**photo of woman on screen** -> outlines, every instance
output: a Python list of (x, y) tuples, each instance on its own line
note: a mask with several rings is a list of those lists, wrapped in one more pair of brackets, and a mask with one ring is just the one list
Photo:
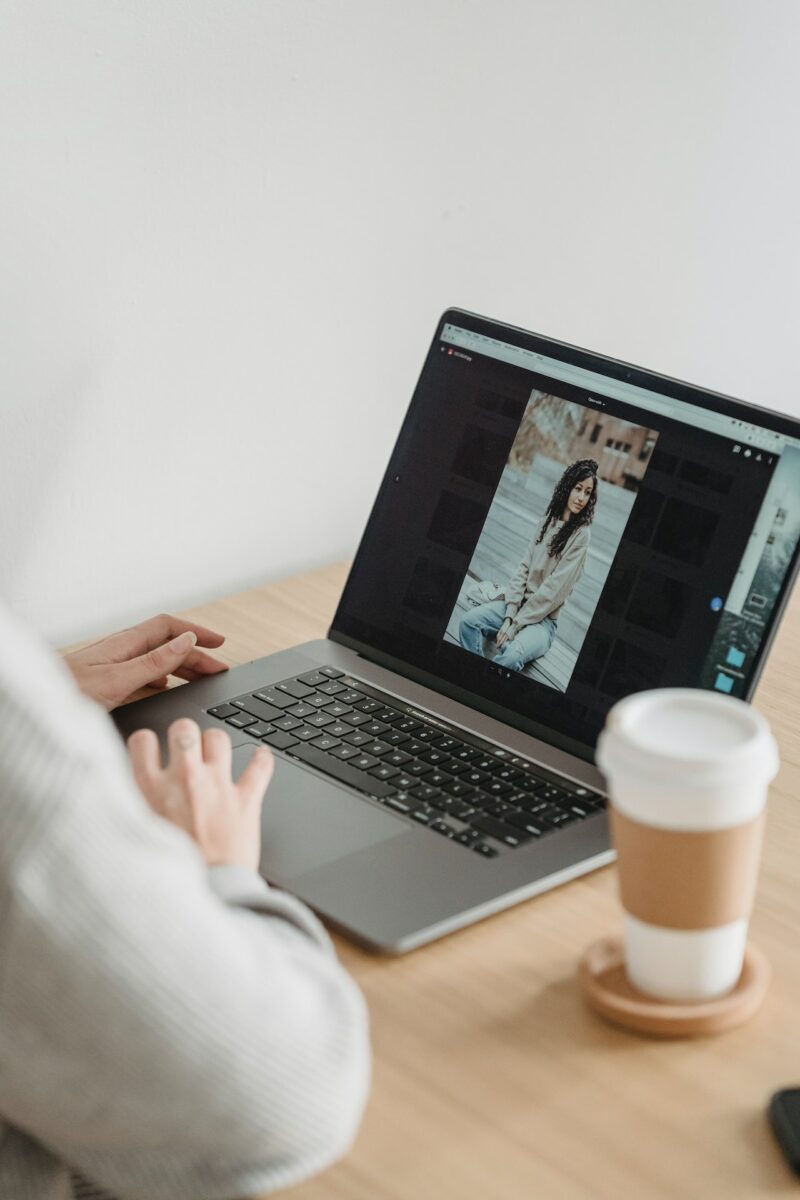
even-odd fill
[(598, 482), (598, 463), (592, 459), (580, 459), (567, 466), (555, 486), (549, 503), (524, 556), (502, 597), (480, 605), (464, 615), (459, 624), (459, 637), (462, 648), (483, 655), (483, 637), (495, 635), (496, 645), (495, 665), (519, 672), (530, 662), (546, 654), (556, 636), (558, 616), (583, 572), (590, 546), (590, 526), (596, 510)]

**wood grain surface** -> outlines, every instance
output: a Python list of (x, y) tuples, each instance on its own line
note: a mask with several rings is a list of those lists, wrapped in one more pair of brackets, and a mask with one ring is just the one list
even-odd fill
[[(622, 928), (614, 867), (608, 867), (396, 960), (373, 957), (336, 937), (340, 958), (360, 983), (370, 1007), (375, 1062), (372, 1094), (362, 1129), (349, 1156), (325, 1174), (290, 1191), (295, 1200), (571, 1200), (798, 1197), (800, 1189), (776, 1148), (764, 1114), (772, 1090), (800, 1082), (800, 743), (800, 596), (796, 595), (774, 645), (755, 703), (770, 720), (782, 750), (782, 769), (770, 794), (765, 849), (751, 936), (772, 963), (774, 979), (763, 1009), (747, 1026), (712, 1039), (661, 1044), (611, 1027), (587, 1011), (576, 984), (576, 966), (587, 944)], [(224, 658), (237, 663), (325, 634), (346, 575), (346, 565), (336, 565), (196, 608), (186, 614), (227, 634)]]

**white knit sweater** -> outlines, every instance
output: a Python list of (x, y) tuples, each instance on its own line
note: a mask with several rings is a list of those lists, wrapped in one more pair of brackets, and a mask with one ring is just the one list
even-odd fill
[(327, 1165), (347, 1150), (359, 1122), (368, 1088), (369, 1060), (366, 1013), (361, 995), (338, 963), (322, 926), (302, 904), (240, 867), (207, 869), (191, 838), (152, 814), (133, 783), (121, 743), (105, 713), (79, 695), (67, 671), (0, 610), (0, 1200), (64, 1200), (71, 1194), (69, 1166), (121, 1198), (156, 1200), (227, 1200), (288, 1186)]

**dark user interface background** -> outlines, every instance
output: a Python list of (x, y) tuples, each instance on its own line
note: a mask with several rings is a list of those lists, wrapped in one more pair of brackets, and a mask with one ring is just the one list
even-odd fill
[[(621, 696), (650, 687), (700, 686), (706, 659), (721, 618), (711, 601), (728, 594), (773, 471), (766, 454), (760, 462), (732, 454), (734, 441), (483, 355), (436, 341), (429, 355), (331, 630), (430, 674), (508, 711), (501, 719), (589, 758), (609, 707)], [(443, 635), (533, 387), (657, 430), (659, 435), (566, 692), (562, 694), (443, 641)], [(744, 671), (735, 691), (744, 693), (748, 677)]]

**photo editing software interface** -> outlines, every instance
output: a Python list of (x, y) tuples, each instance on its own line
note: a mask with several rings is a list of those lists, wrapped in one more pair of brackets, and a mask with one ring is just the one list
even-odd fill
[(453, 324), (445, 324), (426, 364), (334, 622), (335, 629), (507, 711), (522, 728), (589, 756), (610, 705), (628, 693), (652, 687), (695, 686), (742, 696), (790, 573), (800, 537), (800, 440)]

